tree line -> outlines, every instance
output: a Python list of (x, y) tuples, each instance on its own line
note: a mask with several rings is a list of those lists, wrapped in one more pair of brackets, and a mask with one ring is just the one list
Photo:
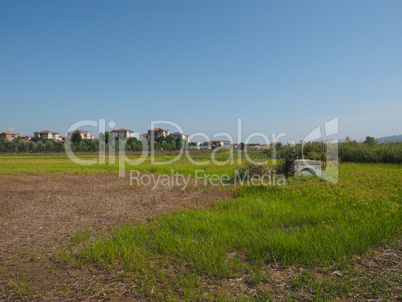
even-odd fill
[[(196, 143), (187, 143), (181, 137), (175, 138), (172, 136), (160, 137), (153, 141), (141, 141), (133, 137), (129, 138), (121, 137), (119, 139), (112, 133), (107, 132), (99, 134), (99, 141), (84, 139), (83, 140), (78, 132), (73, 133), (71, 139), (66, 137), (66, 142), (49, 140), (43, 138), (35, 137), (28, 141), (23, 141), (20, 137), (10, 141), (0, 137), (0, 153), (61, 153), (66, 151), (66, 147), (73, 152), (99, 152), (100, 145), (104, 143), (104, 151), (109, 152), (111, 148), (118, 152), (123, 143), (125, 151), (131, 152), (144, 150), (169, 151), (183, 150)], [(368, 136), (364, 142), (360, 143), (355, 141), (338, 143), (338, 153), (340, 161), (346, 162), (367, 163), (387, 163), (402, 164), (402, 143), (390, 143), (378, 144), (374, 138)], [(326, 161), (327, 147), (326, 143), (322, 142), (309, 142), (303, 145), (297, 143), (293, 151), (296, 158), (304, 158), (316, 160)], [(279, 144), (274, 147), (261, 151), (264, 155), (270, 158), (286, 158), (288, 154), (288, 146)], [(247, 148), (242, 142), (239, 147), (242, 149)]]
[[(338, 143), (338, 156), (340, 161), (345, 162), (368, 163), (383, 163), (402, 164), (402, 143), (388, 143), (378, 144), (377, 140), (372, 137), (367, 136), (364, 142), (359, 143), (355, 141), (345, 142)], [(296, 158), (304, 158), (314, 160), (326, 161), (327, 157), (327, 144), (324, 142), (308, 142), (303, 145), (301, 144), (297, 144), (292, 148)], [(277, 145), (274, 150), (272, 147), (263, 151), (268, 157), (284, 158), (289, 154), (289, 146)]]
[(70, 150), (74, 152), (99, 152), (101, 144), (104, 144), (104, 151), (109, 152), (111, 148), (117, 153), (124, 143), (126, 151), (142, 151), (143, 149), (150, 150), (164, 150), (168, 151), (183, 150), (189, 146), (196, 145), (193, 143), (188, 143), (180, 137), (176, 138), (172, 136), (162, 137), (157, 138), (155, 141), (141, 141), (134, 137), (127, 138), (123, 136), (118, 138), (112, 133), (107, 131), (104, 133), (99, 133), (99, 140), (82, 139), (82, 138), (79, 132), (74, 132), (70, 138), (66, 138), (66, 142), (60, 141), (54, 141), (38, 137), (34, 137), (29, 141), (23, 141), (20, 136), (11, 141), (9, 141), (2, 137), (0, 137), (0, 153), (58, 153)]

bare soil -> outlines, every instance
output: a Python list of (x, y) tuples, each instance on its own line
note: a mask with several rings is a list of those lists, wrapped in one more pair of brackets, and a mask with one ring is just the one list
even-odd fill
[[(31, 300), (36, 297), (40, 299), (60, 300), (60, 291), (53, 281), (59, 279), (56, 283), (69, 284), (79, 283), (82, 278), (87, 281), (92, 278), (82, 271), (84, 276), (69, 276), (67, 271), (60, 268), (54, 269), (57, 265), (51, 260), (55, 252), (77, 232), (88, 229), (96, 233), (102, 232), (112, 227), (127, 223), (146, 222), (150, 216), (172, 212), (185, 208), (197, 208), (211, 205), (214, 201), (230, 199), (233, 195), (230, 191), (189, 188), (185, 190), (178, 186), (158, 186), (157, 190), (152, 190), (148, 187), (130, 186), (128, 178), (119, 178), (117, 174), (97, 175), (85, 175), (53, 174), (44, 176), (12, 175), (0, 175), (0, 300), (14, 300), (22, 290), (17, 285), (27, 279), (31, 289), (30, 295), (20, 294), (22, 299)], [(37, 296), (32, 288), (37, 288)]]
[(231, 197), (231, 192), (219, 190), (212, 191), (203, 189), (189, 188), (185, 190), (178, 186), (160, 186), (155, 190), (151, 190), (150, 186), (139, 187), (130, 185), (128, 178), (120, 178), (116, 175), (70, 175), (54, 174), (50, 176), (20, 176), (0, 175), (0, 253), (16, 253), (37, 248), (55, 240), (59, 241), (82, 229), (104, 228), (134, 221), (146, 221), (149, 216), (171, 212), (186, 208), (194, 208), (207, 206), (218, 200), (224, 200)]

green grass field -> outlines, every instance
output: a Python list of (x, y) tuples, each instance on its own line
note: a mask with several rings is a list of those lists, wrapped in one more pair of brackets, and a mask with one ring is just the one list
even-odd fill
[[(108, 173), (117, 173), (119, 170), (119, 160), (117, 156), (113, 158), (107, 155), (104, 160), (106, 164), (83, 165), (79, 165), (75, 163), (66, 156), (0, 156), (0, 174), (18, 174), (37, 175), (51, 173), (97, 174)], [(228, 174), (232, 174), (235, 168), (239, 166), (237, 159), (237, 153), (233, 152), (233, 164), (215, 165), (211, 163), (211, 153), (201, 154), (192, 154), (190, 159), (203, 164), (199, 165), (195, 165), (188, 160), (184, 154), (180, 159), (173, 163), (166, 165), (156, 165), (151, 162), (151, 157), (149, 156), (139, 165), (125, 165), (125, 171), (136, 170), (143, 172), (158, 173), (160, 174), (169, 173), (172, 168), (177, 172), (186, 175), (193, 175), (196, 169), (205, 171), (205, 173)], [(229, 152), (217, 152), (216, 157), (217, 162), (223, 163), (230, 158)], [(172, 155), (155, 155), (154, 161), (159, 163), (168, 161), (176, 157)], [(85, 155), (78, 158), (86, 161), (99, 159), (98, 155)], [(127, 156), (130, 161), (138, 160), (140, 156)], [(241, 162), (245, 164), (246, 160), (243, 155)], [(258, 160), (262, 160), (257, 155), (253, 155)]]
[[(112, 270), (123, 280), (139, 284), (138, 291), (154, 300), (219, 300), (220, 295), (212, 292), (205, 295), (205, 288), (210, 284), (233, 278), (244, 278), (256, 286), (270, 279), (268, 265), (275, 264), (285, 268), (293, 266), (303, 267), (307, 269), (317, 265), (347, 267), (352, 256), (365, 254), (370, 248), (390, 244), (401, 238), (402, 228), (402, 165), (340, 163), (339, 184), (332, 184), (315, 177), (304, 177), (289, 179), (285, 186), (236, 186), (233, 200), (216, 203), (213, 207), (199, 210), (183, 210), (177, 213), (153, 217), (149, 224), (137, 223), (118, 227), (104, 235), (90, 240), (91, 236), (87, 231), (75, 235), (71, 246), (79, 244), (79, 248), (67, 247), (58, 253), (57, 259), (66, 265), (71, 265), (78, 268), (93, 266), (100, 270)], [(118, 165), (77, 166), (66, 157), (0, 157), (0, 174), (76, 173), (81, 174), (114, 173), (118, 172)], [(165, 166), (154, 166), (148, 161), (134, 168), (143, 172), (168, 173), (172, 169), (186, 175), (193, 175), (195, 170), (201, 168), (182, 158), (175, 163)], [(342, 298), (347, 298), (347, 285), (353, 286), (350, 279), (347, 284), (331, 283), (326, 287), (321, 283), (313, 285), (322, 287), (315, 290), (316, 296), (311, 299), (319, 301), (331, 299), (328, 292)], [(200, 166), (206, 173), (231, 174), (244, 163), (240, 164), (215, 165), (211, 164)], [(270, 296), (269, 291), (257, 294), (254, 298), (264, 301)], [(194, 160), (205, 160), (209, 158), (208, 154), (193, 156)], [(229, 157), (227, 152), (218, 153), (218, 158), (223, 161)], [(170, 156), (158, 156), (156, 160), (168, 160)], [(300, 285), (301, 280), (299, 275), (293, 282)], [(306, 284), (312, 281), (304, 275)]]

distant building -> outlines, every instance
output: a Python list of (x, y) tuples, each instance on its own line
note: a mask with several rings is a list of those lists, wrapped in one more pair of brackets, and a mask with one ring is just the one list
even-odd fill
[(179, 137), (181, 137), (184, 141), (189, 142), (189, 135), (187, 134), (176, 132), (172, 133), (169, 135), (172, 136), (176, 139)]
[(140, 134), (139, 137), (140, 140), (148, 140), (148, 133), (143, 133), (145, 134)]
[(71, 138), (74, 133), (76, 132), (80, 133), (81, 138), (84, 139), (93, 139), (94, 137), (91, 133), (90, 131), (80, 130), (79, 129), (72, 131), (68, 131), (67, 133), (67, 137), (70, 138)]
[(0, 137), (4, 137), (6, 140), (11, 141), (20, 136), (19, 133), (15, 132), (7, 131), (5, 131), (0, 133)]
[(148, 140), (155, 140), (160, 137), (166, 137), (170, 134), (170, 130), (166, 129), (159, 128), (155, 128), (153, 129), (149, 129), (148, 132)]
[(226, 140), (210, 140), (212, 141), (207, 141), (203, 143), (203, 146), (216, 147), (229, 147), (230, 145), (230, 141)]
[(116, 137), (120, 137), (118, 136), (123, 135), (123, 137), (128, 138), (134, 137), (134, 131), (130, 130), (129, 130), (122, 128), (123, 129), (112, 130), (111, 132), (115, 134)]
[(59, 133), (58, 132), (48, 131), (50, 130), (45, 130), (43, 131), (35, 132), (34, 135), (36, 137), (40, 137), (46, 139), (54, 140), (59, 141), (60, 139)]
[(247, 144), (244, 146), (248, 149), (260, 149), (260, 144), (258, 143), (249, 143), (251, 144)]
[(26, 136), (21, 136), (22, 140), (27, 141), (29, 141), (34, 137), (30, 135), (24, 135)]

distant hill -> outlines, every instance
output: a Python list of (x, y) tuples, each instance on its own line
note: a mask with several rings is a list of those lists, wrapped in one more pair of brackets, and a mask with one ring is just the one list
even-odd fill
[(395, 142), (402, 142), (402, 135), (392, 135), (394, 136), (390, 136), (378, 138), (378, 143), (382, 143)]

